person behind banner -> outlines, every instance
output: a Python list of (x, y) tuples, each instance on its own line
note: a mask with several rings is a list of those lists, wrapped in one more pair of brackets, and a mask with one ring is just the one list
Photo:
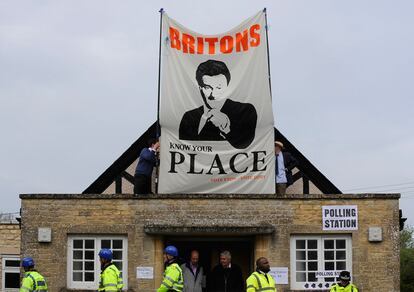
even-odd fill
[(210, 60), (200, 63), (196, 71), (196, 79), (199, 86), (200, 93), (204, 104), (197, 108), (186, 112), (182, 118), (179, 129), (179, 140), (216, 141), (222, 141), (227, 140), (234, 148), (243, 149), (249, 146), (254, 139), (257, 121), (257, 113), (255, 108), (252, 104), (239, 102), (231, 100), (227, 94), (227, 90), (231, 79), (231, 75), (229, 70), (224, 62), (216, 60)]
[(293, 178), (292, 171), (298, 164), (297, 160), (288, 152), (282, 151), (284, 148), (283, 142), (277, 141), (275, 143), (275, 170), (276, 190), (276, 194), (285, 195), (287, 187), (293, 184)]
[(156, 139), (153, 138), (148, 141), (148, 148), (143, 148), (140, 154), (135, 172), (134, 179), (134, 194), (147, 194), (151, 193), (151, 181), (153, 169), (157, 162), (157, 153), (159, 152), (160, 142)]

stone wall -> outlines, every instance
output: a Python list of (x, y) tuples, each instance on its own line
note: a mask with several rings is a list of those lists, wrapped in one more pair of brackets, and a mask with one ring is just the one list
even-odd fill
[[(399, 291), (399, 214), (398, 195), (288, 195), (283, 196), (265, 195), (154, 195), (136, 198), (130, 195), (44, 195), (22, 195), (22, 255), (34, 255), (38, 268), (47, 278), (51, 291), (66, 291), (66, 266), (68, 234), (119, 234), (126, 235), (128, 239), (128, 279), (130, 291), (152, 292), (161, 282), (163, 235), (152, 231), (160, 230), (180, 232), (208, 232), (212, 234), (222, 232), (249, 232), (255, 237), (254, 257), (267, 256), (273, 266), (290, 267), (290, 237), (294, 234), (338, 234), (338, 232), (322, 232), (322, 205), (358, 205), (359, 230), (343, 232), (352, 235), (353, 279), (362, 291), (375, 291), (390, 292)], [(155, 280), (139, 280), (135, 278), (137, 266), (153, 266), (155, 270)], [(52, 231), (52, 243), (38, 243), (37, 238), (38, 227), (50, 227)], [(368, 227), (382, 227), (383, 242), (373, 243), (368, 242)], [(289, 285), (278, 285), (278, 291), (290, 292)], [(272, 228), (276, 231), (271, 233)]]
[(11, 255), (20, 256), (20, 246), (21, 232), (19, 224), (9, 223), (0, 223), (0, 286), (3, 280), (2, 277), (3, 272), (2, 269), (2, 264), (3, 256)]

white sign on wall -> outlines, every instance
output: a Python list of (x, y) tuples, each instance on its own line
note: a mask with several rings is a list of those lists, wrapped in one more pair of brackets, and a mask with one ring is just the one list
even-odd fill
[(153, 279), (154, 277), (154, 271), (153, 267), (137, 267), (136, 270), (136, 275), (137, 279)]
[(315, 277), (319, 278), (330, 277), (339, 277), (340, 273), (339, 271), (319, 271), (315, 273)]
[(322, 224), (323, 230), (358, 230), (358, 210), (356, 205), (337, 205), (335, 206), (322, 206)]
[(288, 267), (272, 267), (269, 269), (271, 269), (269, 273), (273, 278), (275, 281), (276, 285), (281, 284), (288, 284)]

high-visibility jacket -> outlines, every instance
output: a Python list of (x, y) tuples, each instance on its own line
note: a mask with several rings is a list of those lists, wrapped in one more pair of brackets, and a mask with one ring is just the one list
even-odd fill
[(335, 284), (331, 287), (330, 292), (358, 292), (358, 290), (356, 286), (354, 284), (350, 283), (345, 287), (340, 286), (337, 282), (336, 284)]
[(25, 272), (24, 277), (21, 284), (20, 292), (45, 291), (48, 291), (48, 288), (46, 282), (44, 278), (41, 274), (36, 271), (27, 271), (29, 272)]
[(266, 275), (263, 274), (256, 271), (251, 274), (246, 281), (247, 291), (248, 292), (272, 291), (276, 292), (275, 282), (271, 275), (267, 273)]
[(182, 292), (184, 284), (183, 281), (182, 269), (180, 267), (177, 263), (173, 263), (169, 265), (168, 265), (165, 270), (163, 280), (160, 286), (157, 290), (157, 292), (162, 292), (173, 291)]
[(98, 291), (121, 291), (123, 287), (123, 282), (122, 278), (118, 269), (115, 265), (111, 263), (110, 265), (106, 266), (103, 270), (100, 275), (100, 280), (99, 287)]

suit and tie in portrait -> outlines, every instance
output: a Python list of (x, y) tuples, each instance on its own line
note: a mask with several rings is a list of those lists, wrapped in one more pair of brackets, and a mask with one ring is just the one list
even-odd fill
[(228, 141), (235, 148), (240, 149), (244, 149), (250, 145), (254, 139), (255, 135), (257, 120), (257, 113), (255, 107), (251, 104), (231, 100), (226, 94), (231, 77), (230, 73), (225, 63), (217, 60), (209, 60), (200, 64), (196, 71), (196, 78), (203, 101), (203, 105), (185, 113), (182, 118), (179, 129), (179, 140), (206, 141)]

